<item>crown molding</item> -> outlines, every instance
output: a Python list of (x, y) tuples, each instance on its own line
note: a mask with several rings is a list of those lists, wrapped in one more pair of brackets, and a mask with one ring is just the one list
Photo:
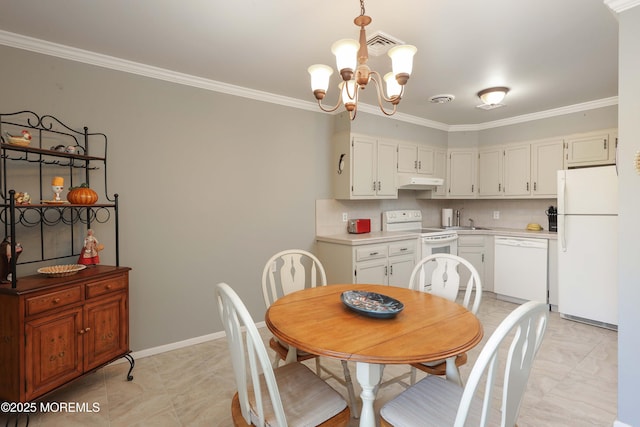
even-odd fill
[[(96, 66), (193, 87), (274, 104), (325, 114), (318, 110), (317, 103), (279, 95), (194, 76), (80, 49), (18, 34), (0, 30), (0, 44), (20, 49)], [(449, 132), (466, 131), (477, 131), (535, 120), (618, 104), (618, 97), (604, 99), (510, 118), (486, 123), (465, 125), (450, 125), (402, 113), (396, 113), (391, 119)], [(375, 115), (384, 116), (377, 106), (361, 103), (358, 107), (359, 111)], [(640, 0), (605, 0), (605, 3), (629, 3), (640, 4)]]
[(605, 5), (606, 5), (612, 10), (617, 13), (620, 13), (636, 6), (640, 5), (640, 0), (604, 0)]

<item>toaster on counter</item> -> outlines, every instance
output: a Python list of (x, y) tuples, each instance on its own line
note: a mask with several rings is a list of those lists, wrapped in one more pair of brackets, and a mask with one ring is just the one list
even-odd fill
[(371, 223), (370, 219), (352, 219), (348, 221), (348, 233), (354, 234), (367, 233), (371, 232)]

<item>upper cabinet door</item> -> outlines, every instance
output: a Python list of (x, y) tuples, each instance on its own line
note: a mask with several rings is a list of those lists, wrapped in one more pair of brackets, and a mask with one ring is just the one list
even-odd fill
[(521, 145), (505, 146), (504, 157), (504, 196), (529, 196), (531, 193), (531, 187), (530, 180), (531, 174), (530, 170), (531, 166), (530, 143)]
[(607, 131), (596, 132), (573, 135), (566, 138), (566, 164), (568, 168), (575, 167), (601, 165), (615, 164), (615, 131), (611, 129), (611, 132)]
[(475, 198), (476, 192), (476, 170), (477, 150), (449, 150), (448, 173), (448, 197), (459, 198)]
[(557, 196), (557, 171), (564, 169), (564, 141), (561, 139), (553, 139), (544, 141), (532, 142), (531, 147), (532, 167), (531, 172), (532, 192), (532, 196), (538, 197), (553, 198)]
[(503, 192), (503, 167), (504, 147), (500, 146), (496, 146), (480, 150), (478, 157), (478, 197), (489, 197), (502, 196)]
[(352, 196), (375, 196), (377, 189), (377, 178), (375, 168), (377, 140), (363, 137), (354, 137), (352, 143), (352, 160), (353, 164), (352, 171), (353, 175), (352, 180)]
[(383, 198), (397, 198), (398, 192), (396, 182), (397, 148), (397, 143), (389, 141), (378, 140), (377, 145), (377, 158), (376, 167), (377, 171), (376, 188), (376, 196)]
[(398, 156), (397, 171), (400, 173), (416, 173), (418, 165), (417, 154), (418, 148), (417, 144), (403, 142), (398, 144), (397, 154)]

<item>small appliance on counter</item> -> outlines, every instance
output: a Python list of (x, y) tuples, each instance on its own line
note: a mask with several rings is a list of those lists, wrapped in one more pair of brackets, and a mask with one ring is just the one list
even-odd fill
[(348, 225), (347, 229), (348, 233), (355, 234), (369, 233), (371, 230), (371, 219), (351, 219), (348, 221)]
[(548, 217), (549, 225), (549, 231), (553, 232), (557, 232), (557, 208), (553, 206), (550, 206), (545, 212), (545, 213)]
[(445, 227), (449, 227), (454, 225), (453, 222), (453, 210), (448, 208), (444, 208), (446, 209), (442, 209), (442, 226)]

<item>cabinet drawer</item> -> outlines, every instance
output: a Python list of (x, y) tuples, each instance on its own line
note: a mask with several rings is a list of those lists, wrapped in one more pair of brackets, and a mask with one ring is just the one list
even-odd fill
[(458, 246), (484, 246), (485, 244), (483, 235), (459, 235), (458, 242)]
[(401, 255), (412, 254), (416, 252), (416, 240), (412, 241), (395, 243), (389, 245), (389, 257)]
[(379, 246), (368, 246), (361, 248), (356, 249), (356, 262), (367, 260), (383, 258), (387, 258), (387, 248), (384, 244)]
[(94, 282), (86, 284), (86, 297), (87, 299), (99, 296), (104, 294), (121, 290), (125, 289), (127, 285), (127, 281), (125, 277), (121, 277), (100, 281)]
[(48, 293), (26, 299), (26, 315), (29, 316), (44, 312), (51, 309), (56, 309), (63, 306), (82, 301), (82, 286), (75, 286), (64, 290), (62, 290)]

